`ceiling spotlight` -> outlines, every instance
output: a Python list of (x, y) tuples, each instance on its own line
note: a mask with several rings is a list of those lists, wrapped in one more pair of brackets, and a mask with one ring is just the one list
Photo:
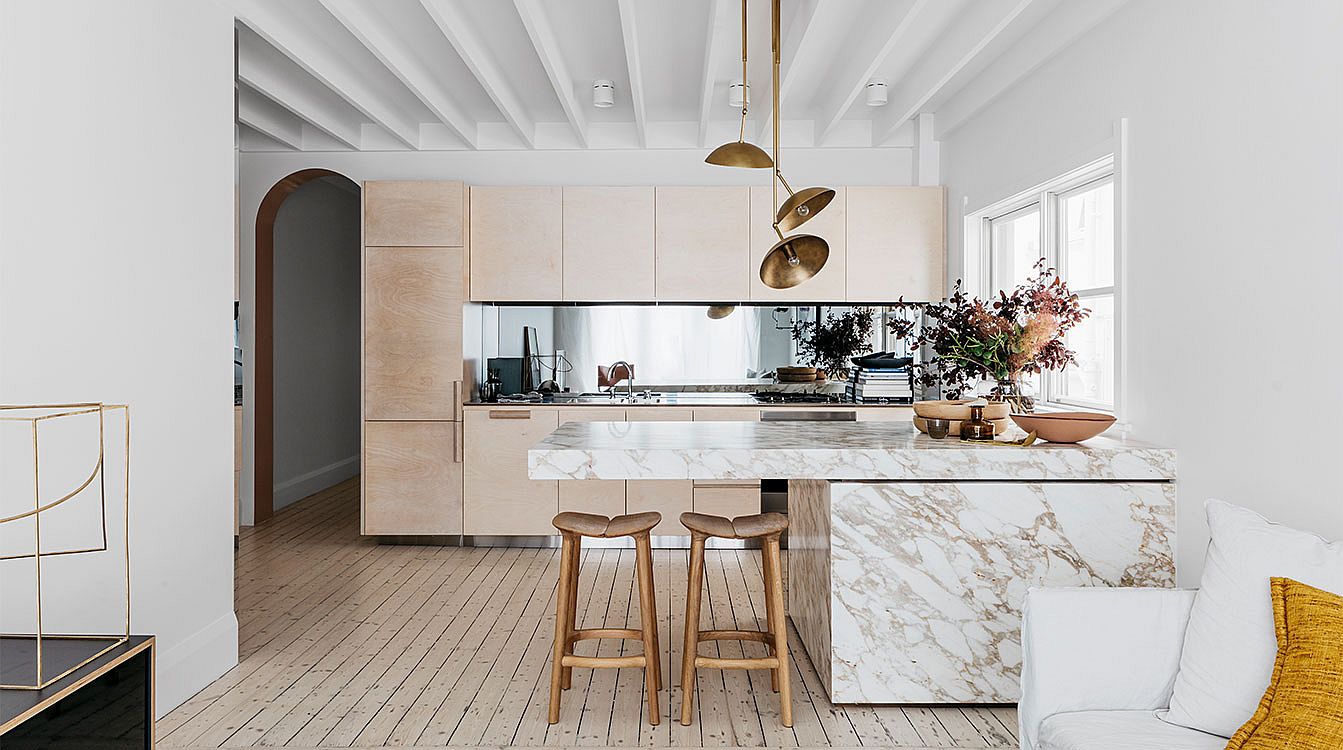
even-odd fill
[(887, 83), (883, 80), (873, 79), (868, 81), (865, 87), (866, 101), (867, 106), (874, 107), (878, 107), (887, 104), (888, 100), (888, 88)]
[(741, 108), (749, 105), (750, 101), (750, 88), (748, 84), (741, 80), (734, 80), (729, 87), (729, 105), (735, 108)]
[(600, 108), (611, 108), (614, 104), (614, 86), (612, 81), (603, 79), (593, 81), (593, 106)]

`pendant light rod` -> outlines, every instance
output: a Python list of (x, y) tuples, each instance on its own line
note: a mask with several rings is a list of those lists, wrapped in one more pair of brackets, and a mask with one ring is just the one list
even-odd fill
[(768, 154), (762, 149), (745, 141), (745, 126), (749, 110), (747, 74), (748, 48), (747, 1), (741, 0), (741, 20), (742, 101), (738, 140), (715, 148), (705, 159), (706, 163), (722, 166), (745, 168), (772, 168), (773, 164)]
[[(772, 170), (775, 179), (771, 179), (772, 195), (771, 210), (776, 209), (779, 205), (777, 190), (778, 181), (781, 177), (779, 162), (780, 105), (779, 101), (780, 81), (780, 0), (771, 0), (772, 92), (771, 96), (772, 126)], [(781, 238), (777, 217), (773, 223), (776, 234)]]
[(749, 85), (747, 75), (748, 48), (747, 21), (747, 0), (741, 0), (741, 52), (742, 74), (742, 109), (738, 141), (744, 141), (745, 127), (749, 106)]

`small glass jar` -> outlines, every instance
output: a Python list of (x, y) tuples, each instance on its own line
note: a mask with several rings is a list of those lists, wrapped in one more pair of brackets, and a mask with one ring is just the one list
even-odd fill
[(995, 440), (995, 424), (984, 418), (984, 405), (970, 405), (970, 419), (962, 421), (960, 428), (960, 437), (962, 441), (982, 442)]
[(488, 378), (481, 387), (481, 395), (482, 401), (489, 403), (497, 402), (502, 394), (502, 388), (503, 386), (500, 371), (497, 369), (490, 369)]

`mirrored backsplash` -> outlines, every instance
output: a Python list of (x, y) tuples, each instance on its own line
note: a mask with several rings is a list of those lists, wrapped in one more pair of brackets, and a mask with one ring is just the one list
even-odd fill
[[(620, 361), (632, 364), (636, 389), (660, 391), (757, 391), (775, 383), (778, 367), (816, 365), (806, 346), (800, 346), (794, 331), (816, 320), (852, 314), (871, 319), (871, 330), (857, 354), (885, 351), (906, 355), (904, 342), (891, 335), (885, 323), (889, 317), (910, 314), (881, 307), (832, 306), (784, 307), (765, 305), (718, 309), (697, 305), (593, 305), (533, 306), (485, 305), (481, 312), (481, 380), (485, 378), (485, 362), (492, 359), (502, 372), (505, 393), (524, 391), (521, 372), (523, 354), (531, 354), (530, 384), (534, 388), (549, 380), (570, 393), (599, 392), (599, 369)], [(815, 385), (816, 390), (844, 390), (843, 375)]]

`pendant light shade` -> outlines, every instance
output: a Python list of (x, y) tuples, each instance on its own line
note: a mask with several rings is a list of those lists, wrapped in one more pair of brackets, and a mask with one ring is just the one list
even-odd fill
[(836, 197), (836, 192), (832, 189), (820, 187), (811, 187), (795, 192), (789, 189), (790, 196), (780, 206), (776, 215), (776, 222), (782, 231), (791, 231), (804, 223), (828, 205)]
[[(722, 166), (742, 168), (772, 168), (774, 163), (769, 154), (758, 146), (745, 142), (745, 127), (749, 106), (749, 98), (743, 94), (739, 135), (737, 140), (720, 146), (712, 151), (705, 159), (706, 163)], [(745, 86), (747, 67), (747, 15), (746, 0), (742, 0), (741, 7), (742, 36), (741, 47), (743, 92), (745, 92)]]
[(706, 312), (706, 316), (710, 319), (716, 320), (723, 319), (731, 315), (736, 309), (736, 305), (715, 305), (707, 308)]
[(759, 272), (760, 279), (767, 286), (774, 289), (786, 289), (794, 287), (815, 276), (824, 266), (828, 259), (829, 251), (828, 243), (820, 237), (807, 234), (799, 234), (781, 238), (768, 252), (762, 262)]

